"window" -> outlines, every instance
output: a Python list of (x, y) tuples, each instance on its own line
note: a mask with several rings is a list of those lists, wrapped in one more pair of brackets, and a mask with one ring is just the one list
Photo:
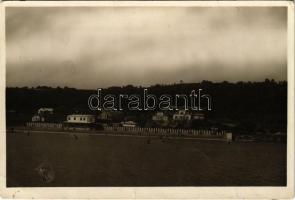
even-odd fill
[(80, 121), (82, 121), (82, 117), (80, 117)]
[(74, 120), (76, 120), (76, 117), (74, 117)]

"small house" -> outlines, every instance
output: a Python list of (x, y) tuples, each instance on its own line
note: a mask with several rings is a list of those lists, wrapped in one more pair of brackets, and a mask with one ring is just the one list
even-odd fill
[(152, 116), (152, 120), (155, 121), (168, 121), (168, 116), (166, 115), (162, 112), (158, 112), (156, 113)]
[(193, 119), (196, 120), (204, 120), (205, 119), (205, 115), (202, 113), (194, 113), (192, 116)]
[(103, 120), (112, 120), (112, 113), (107, 111), (103, 111), (98, 115), (98, 119)]
[(126, 122), (121, 122), (121, 125), (124, 127), (136, 127), (137, 125), (137, 123), (133, 121), (124, 121)]
[(51, 122), (53, 121), (55, 116), (53, 116), (54, 112), (54, 109), (52, 108), (40, 108), (39, 110), (38, 108), (37, 114), (33, 115), (32, 120), (32, 122)]
[(36, 114), (36, 116), (35, 114), (32, 118), (32, 122), (45, 122), (45, 118), (41, 116)]
[(53, 114), (54, 110), (53, 108), (41, 108), (39, 109), (38, 110), (38, 115), (42, 115)]
[(173, 120), (176, 121), (187, 121), (191, 120), (192, 117), (191, 114), (187, 113), (186, 110), (181, 110), (177, 111), (174, 115), (173, 113)]

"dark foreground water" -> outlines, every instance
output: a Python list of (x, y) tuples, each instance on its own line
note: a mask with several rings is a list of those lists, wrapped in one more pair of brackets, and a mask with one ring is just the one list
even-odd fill
[(280, 143), (234, 143), (230, 144), (220, 141), (207, 141), (178, 139), (164, 140), (153, 138), (148, 142), (148, 138), (104, 136), (96, 135), (67, 134), (31, 133), (7, 133), (7, 187), (43, 186), (282, 186), (286, 185), (286, 144)]

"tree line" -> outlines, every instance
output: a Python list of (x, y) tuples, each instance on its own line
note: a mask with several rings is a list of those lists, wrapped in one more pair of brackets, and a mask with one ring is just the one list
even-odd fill
[[(260, 82), (239, 82), (233, 83), (225, 81), (219, 82), (204, 81), (197, 83), (185, 83), (181, 82), (177, 84), (163, 85), (158, 84), (147, 87), (129, 85), (123, 86), (116, 86), (103, 89), (104, 93), (117, 95), (122, 94), (137, 94), (142, 95), (143, 88), (147, 88), (149, 92), (159, 97), (160, 95), (165, 94), (173, 96), (176, 94), (182, 94), (189, 95), (192, 90), (202, 89), (207, 94), (211, 94), (212, 104), (212, 110), (205, 113), (208, 119), (231, 123), (243, 123), (244, 127), (274, 127), (278, 129), (286, 129), (287, 117), (287, 81), (281, 81), (279, 82), (267, 79)], [(87, 90), (64, 87), (57, 87), (40, 86), (36, 87), (6, 87), (6, 112), (10, 111), (27, 114), (33, 114), (41, 107), (51, 107), (55, 109), (55, 112), (62, 114), (69, 114), (77, 112), (86, 113), (94, 112), (89, 110), (87, 101), (90, 95), (97, 93), (97, 89), (91, 90)], [(134, 115), (144, 115), (141, 112)]]

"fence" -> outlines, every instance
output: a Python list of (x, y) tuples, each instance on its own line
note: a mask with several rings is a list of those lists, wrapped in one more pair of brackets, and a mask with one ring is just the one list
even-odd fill
[(26, 127), (31, 128), (37, 128), (52, 129), (61, 129), (63, 128), (63, 124), (61, 123), (54, 123), (38, 122), (27, 122), (26, 125)]
[[(118, 127), (106, 126), (103, 131), (111, 132), (114, 134), (136, 135), (160, 136), (177, 136), (198, 137), (204, 137), (221, 138), (225, 138), (227, 133), (227, 132), (219, 130), (211, 130), (201, 129), (197, 130), (191, 129), (183, 129), (161, 128), (152, 128), (130, 127)], [(65, 126), (61, 123), (57, 123), (35, 122), (27, 122), (26, 125), (28, 128), (37, 129), (39, 128), (44, 129), (50, 129), (71, 130), (90, 130), (90, 128), (80, 127), (69, 127)]]
[(185, 129), (157, 128), (151, 128), (131, 127), (114, 127), (108, 126), (103, 128), (106, 131), (116, 132), (121, 134), (148, 135), (157, 135), (161, 136), (161, 135), (165, 136), (169, 135), (174, 136), (180, 136), (201, 137), (225, 137), (225, 131), (207, 130), (201, 130)]

